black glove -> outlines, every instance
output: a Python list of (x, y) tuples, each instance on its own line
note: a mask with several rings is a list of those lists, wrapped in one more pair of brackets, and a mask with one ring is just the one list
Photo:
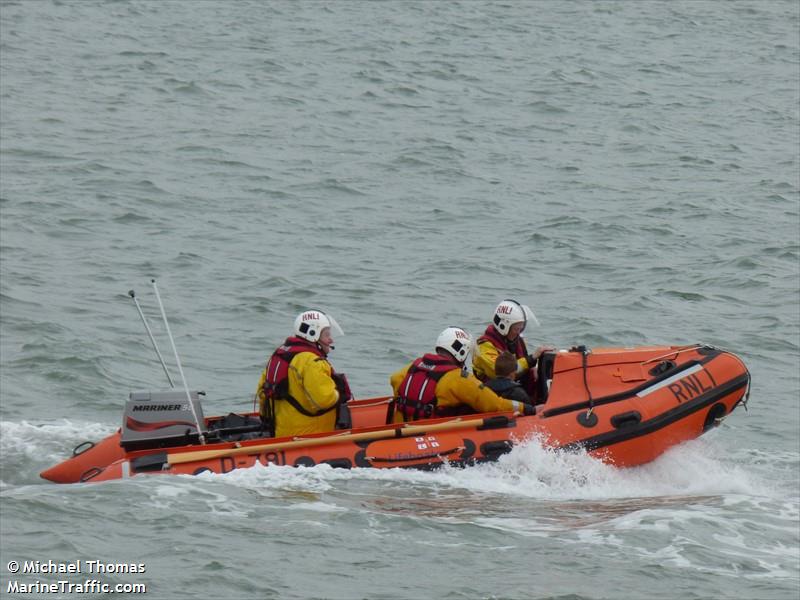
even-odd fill
[(343, 403), (352, 399), (352, 394), (345, 374), (341, 373), (335, 373), (331, 376), (339, 393), (339, 401)]
[(530, 369), (532, 369), (536, 367), (538, 361), (537, 358), (530, 354), (526, 356), (526, 358), (527, 362)]
[(536, 414), (536, 410), (535, 406), (528, 404), (522, 403), (523, 408), (523, 412), (522, 410), (524, 416), (531, 416)]

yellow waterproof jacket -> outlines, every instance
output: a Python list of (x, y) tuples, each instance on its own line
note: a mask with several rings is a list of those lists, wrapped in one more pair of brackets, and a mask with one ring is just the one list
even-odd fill
[[(316, 413), (335, 406), (340, 398), (332, 375), (332, 368), (328, 361), (310, 352), (299, 352), (290, 362), (288, 376), (288, 392), (308, 413)], [(319, 416), (311, 417), (304, 415), (295, 409), (287, 400), (276, 398), (274, 402), (275, 418), (275, 437), (293, 436), (332, 431), (335, 427), (337, 411), (332, 409)], [(262, 374), (257, 391), (262, 408), (265, 401), (263, 388), (267, 376), (266, 367)]]
[[(437, 408), (442, 409), (453, 408), (466, 405), (479, 413), (483, 412), (510, 411), (521, 412), (523, 408), (522, 403), (499, 397), (495, 392), (482, 384), (473, 374), (468, 373), (464, 377), (462, 369), (455, 369), (444, 374), (436, 384), (435, 393), (437, 400)], [(397, 397), (399, 388), (413, 362), (390, 376), (390, 383), (395, 397)], [(395, 411), (394, 422), (402, 422), (404, 418), (401, 411)]]
[[(489, 340), (485, 340), (478, 344), (478, 352), (474, 353), (472, 366), (475, 374), (479, 379), (485, 381), (496, 377), (495, 368), (495, 362), (501, 351)], [(517, 374), (520, 375), (527, 372), (533, 365), (529, 365), (528, 361), (526, 357), (522, 357), (517, 360)]]

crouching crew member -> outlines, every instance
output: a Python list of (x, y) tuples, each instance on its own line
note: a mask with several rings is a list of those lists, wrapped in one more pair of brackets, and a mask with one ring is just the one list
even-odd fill
[(531, 398), (535, 395), (536, 369), (538, 359), (543, 352), (553, 350), (553, 346), (540, 346), (531, 355), (521, 334), (529, 323), (540, 325), (531, 308), (514, 300), (505, 299), (496, 307), (492, 321), (478, 340), (478, 350), (473, 357), (473, 371), (478, 379), (485, 382), (496, 377), (495, 362), (501, 352), (510, 352), (517, 359), (517, 379)]
[(335, 430), (338, 406), (351, 398), (345, 375), (336, 373), (327, 359), (328, 353), (334, 348), (331, 328), (343, 336), (342, 330), (333, 318), (318, 310), (307, 310), (297, 317), (294, 324), (294, 336), (290, 336), (270, 357), (262, 374), (257, 391), (260, 403), (260, 413), (264, 427), (269, 433), (277, 437), (302, 435)]
[(473, 343), (470, 334), (458, 327), (448, 327), (438, 336), (434, 353), (425, 354), (391, 376), (390, 381), (395, 396), (395, 422), (409, 421), (477, 412), (512, 411), (524, 414), (534, 414), (533, 406), (501, 398), (467, 371), (464, 365)]

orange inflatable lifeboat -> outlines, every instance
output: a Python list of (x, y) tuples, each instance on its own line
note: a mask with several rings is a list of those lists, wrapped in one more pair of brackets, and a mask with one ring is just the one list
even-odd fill
[(750, 375), (743, 362), (736, 355), (707, 345), (590, 349), (582, 347), (543, 355), (539, 363), (537, 413), (531, 417), (502, 412), (423, 420), (399, 424), (392, 423), (393, 399), (386, 397), (348, 402), (349, 415), (336, 431), (299, 437), (266, 438), (256, 413), (204, 418), (199, 394), (186, 392), (135, 392), (127, 402), (122, 428), (97, 444), (86, 442), (76, 447), (72, 457), (42, 472), (41, 477), (57, 483), (96, 482), (147, 474), (176, 474), (223, 473), (260, 464), (307, 466), (323, 464), (344, 468), (434, 468), (446, 462), (463, 466), (494, 460), (534, 436), (553, 449), (582, 450), (608, 463), (625, 468), (650, 462), (676, 444), (698, 437), (748, 400)]

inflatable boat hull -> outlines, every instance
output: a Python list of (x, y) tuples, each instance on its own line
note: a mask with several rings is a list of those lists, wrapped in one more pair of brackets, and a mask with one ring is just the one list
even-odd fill
[(341, 468), (436, 468), (445, 462), (465, 466), (496, 459), (535, 435), (544, 445), (557, 449), (583, 451), (618, 467), (632, 467), (652, 461), (673, 446), (698, 437), (748, 399), (750, 376), (743, 362), (733, 354), (705, 346), (586, 350), (582, 348), (546, 355), (540, 360), (537, 415), (523, 417), (509, 413), (483, 414), (391, 424), (392, 398), (378, 398), (348, 402), (352, 422), (347, 429), (295, 438), (267, 438), (260, 432), (256, 414), (238, 416), (244, 426), (213, 429), (223, 420), (219, 416), (204, 419), (208, 439), (202, 445), (196, 435), (185, 440), (140, 437), (133, 444), (123, 438), (125, 427), (98, 443), (79, 446), (71, 458), (41, 473), (41, 477), (58, 483), (95, 482), (125, 478), (141, 474), (177, 474), (224, 473), (260, 465), (314, 466), (322, 463)]

